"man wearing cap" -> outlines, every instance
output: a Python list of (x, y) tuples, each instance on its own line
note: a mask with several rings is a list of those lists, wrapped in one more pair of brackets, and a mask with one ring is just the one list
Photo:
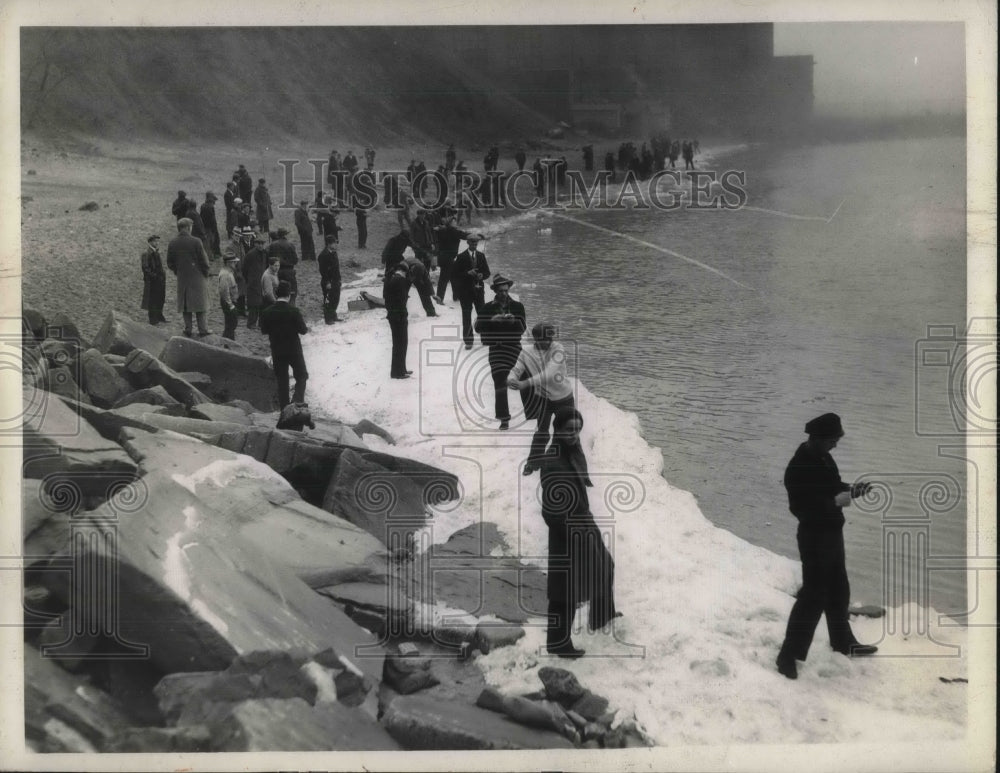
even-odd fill
[(259, 178), (258, 185), (253, 194), (253, 199), (256, 206), (256, 214), (258, 225), (262, 231), (267, 231), (270, 221), (273, 220), (273, 212), (271, 196), (267, 188), (265, 178)]
[(256, 329), (258, 324), (260, 311), (263, 304), (263, 291), (262, 286), (263, 276), (267, 268), (267, 259), (264, 236), (255, 235), (253, 246), (241, 260), (239, 268), (244, 281), (247, 310), (247, 329)]
[(268, 255), (278, 257), (280, 261), (279, 279), (287, 281), (290, 287), (290, 296), (289, 301), (294, 307), (297, 294), (296, 266), (299, 260), (294, 247), (287, 239), (288, 229), (281, 227), (276, 230), (276, 237), (268, 247)]
[(236, 278), (234, 270), (239, 261), (232, 248), (228, 246), (223, 258), (223, 266), (220, 270), (218, 280), (220, 304), (224, 319), (224, 329), (222, 336), (231, 340), (235, 340), (235, 333), (238, 323), (238, 315), (236, 306), (239, 295)]
[(483, 343), (488, 346), (488, 358), (495, 391), (495, 416), (500, 422), (499, 430), (508, 430), (510, 417), (507, 390), (507, 379), (521, 352), (521, 337), (526, 329), (526, 318), (524, 306), (519, 302), (510, 298), (509, 291), (513, 281), (497, 273), (491, 285), (496, 297), (490, 302), (484, 305), (476, 320), (475, 327)]
[(163, 316), (162, 312), (165, 299), (165, 290), (166, 278), (161, 256), (158, 250), (159, 236), (154, 234), (147, 238), (147, 247), (141, 257), (141, 265), (144, 287), (141, 308), (147, 310), (149, 324), (154, 325), (168, 321)]
[(205, 231), (207, 242), (206, 247), (209, 254), (220, 255), (221, 241), (214, 207), (217, 197), (212, 191), (206, 193), (205, 201), (201, 206), (199, 212)]
[(848, 611), (850, 591), (846, 570), (843, 534), (844, 519), (843, 508), (849, 506), (852, 499), (864, 495), (872, 485), (866, 481), (850, 485), (841, 480), (838, 468), (830, 453), (844, 435), (840, 417), (834, 413), (827, 413), (812, 420), (804, 426), (809, 439), (800, 445), (786, 468), (784, 479), (791, 511), (799, 521), (797, 539), (802, 565), (803, 583), (789, 617), (785, 638), (776, 661), (778, 671), (789, 679), (797, 679), (796, 660), (805, 661), (820, 616), (825, 613), (831, 647), (839, 653), (850, 656), (873, 655), (878, 647), (859, 644), (850, 628)]
[(168, 244), (167, 267), (177, 276), (177, 310), (182, 313), (184, 324), (184, 336), (192, 336), (192, 314), (196, 318), (199, 336), (211, 335), (206, 324), (206, 299), (207, 281), (209, 274), (209, 260), (202, 241), (191, 234), (192, 222), (189, 218), (181, 218), (177, 224), (179, 234)]
[(484, 306), (484, 280), (492, 274), (484, 254), (476, 249), (483, 237), (480, 233), (467, 236), (468, 248), (457, 256), (452, 268), (455, 295), (461, 304), (463, 324), (463, 338), (466, 349), (472, 349), (474, 337), (471, 312), (474, 307), (478, 315)]
[(341, 276), (339, 258), (336, 248), (336, 241), (334, 235), (327, 235), (325, 248), (318, 257), (317, 261), (321, 282), (321, 291), (323, 299), (324, 320), (328, 325), (339, 321), (337, 314), (337, 309), (339, 305), (341, 289)]
[(387, 268), (384, 286), (384, 297), (387, 314), (386, 318), (390, 326), (392, 345), (390, 377), (394, 379), (402, 379), (409, 378), (412, 372), (406, 369), (406, 359), (408, 344), (408, 318), (407, 305), (408, 295), (411, 285), (410, 268), (404, 260)]
[(312, 232), (312, 223), (309, 217), (308, 204), (308, 200), (301, 200), (294, 214), (294, 223), (299, 235), (300, 243), (301, 257), (303, 261), (311, 261), (316, 260), (316, 255)]
[(457, 228), (455, 215), (447, 215), (444, 225), (434, 228), (438, 247), (438, 264), (440, 269), (437, 288), (437, 299), (443, 304), (445, 291), (450, 284), (452, 288), (452, 300), (456, 298), (453, 276), (453, 265), (459, 251), (460, 241), (469, 237), (468, 233)]
[(177, 193), (177, 197), (172, 204), (171, 212), (175, 217), (178, 220), (186, 216), (188, 208), (188, 204), (185, 190), (179, 190)]
[(299, 336), (308, 332), (300, 310), (290, 304), (290, 287), (286, 281), (280, 281), (275, 291), (276, 302), (262, 311), (260, 321), (261, 332), (269, 336), (273, 367), (278, 387), (279, 406), (283, 410), (289, 403), (289, 369), (291, 367), (295, 380), (293, 399), (295, 403), (303, 403), (308, 375)]

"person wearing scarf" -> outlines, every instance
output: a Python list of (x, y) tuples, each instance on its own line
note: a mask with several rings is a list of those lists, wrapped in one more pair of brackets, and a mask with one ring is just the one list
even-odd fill
[(602, 628), (617, 616), (614, 599), (614, 561), (604, 544), (601, 533), (593, 519), (586, 489), (592, 485), (579, 434), (583, 426), (583, 417), (573, 406), (562, 406), (554, 414), (554, 440), (542, 464), (541, 480), (542, 498), (542, 515), (549, 530), (547, 591), (548, 597), (548, 623), (546, 646), (548, 653), (566, 658), (580, 658), (585, 651), (574, 646), (571, 639), (572, 622), (578, 605), (589, 601), (588, 628), (593, 631)]

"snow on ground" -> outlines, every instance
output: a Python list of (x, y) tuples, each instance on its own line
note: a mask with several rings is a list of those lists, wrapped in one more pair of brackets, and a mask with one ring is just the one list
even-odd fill
[[(489, 682), (507, 691), (538, 690), (537, 665), (555, 665), (571, 669), (584, 684), (636, 718), (660, 745), (823, 742), (892, 743), (964, 738), (968, 684), (942, 682), (939, 677), (967, 677), (966, 631), (924, 609), (891, 610), (884, 619), (854, 618), (858, 640), (879, 644), (879, 657), (853, 660), (830, 651), (823, 621), (797, 682), (788, 680), (776, 672), (774, 662), (800, 577), (799, 563), (743, 541), (712, 524), (701, 514), (694, 497), (662, 478), (662, 455), (643, 440), (637, 417), (616, 408), (577, 383), (577, 404), (586, 420), (582, 437), (595, 485), (590, 498), (594, 516), (612, 532), (617, 606), (624, 614), (609, 633), (575, 632), (574, 642), (588, 651), (579, 661), (554, 660), (539, 655), (545, 637), (541, 619), (514, 647), (501, 648), (479, 659)], [(497, 432), (485, 346), (465, 351), (459, 338), (460, 310), (455, 302), (438, 308), (438, 318), (426, 318), (414, 289), (411, 293), (408, 366), (415, 374), (408, 380), (389, 379), (390, 333), (383, 310), (348, 312), (346, 321), (329, 327), (314, 319), (303, 341), (310, 377), (306, 396), (315, 411), (351, 424), (366, 417), (394, 434), (397, 446), (366, 435), (370, 446), (435, 465), (458, 474), (465, 491), (462, 500), (439, 508), (431, 524), (434, 542), (479, 519), (497, 522), (514, 555), (544, 567), (546, 536), (538, 499), (539, 476), (520, 475), (533, 423), (522, 427), (518, 395), (510, 392), (513, 415), (510, 432)], [(371, 270), (343, 288), (343, 307), (363, 289), (381, 295), (380, 282)], [(796, 527), (793, 517), (785, 512), (788, 529)]]

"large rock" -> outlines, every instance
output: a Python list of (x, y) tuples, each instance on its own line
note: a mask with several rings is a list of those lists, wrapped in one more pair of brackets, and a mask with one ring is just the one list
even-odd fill
[(47, 369), (45, 388), (52, 393), (91, 405), (90, 397), (81, 390), (74, 376), (74, 369), (64, 366), (52, 366)]
[(333, 512), (365, 529), (388, 545), (393, 538), (392, 531), (413, 531), (427, 515), (426, 504), (438, 504), (458, 496), (457, 478), (452, 474), (418, 462), (377, 452), (346, 449), (339, 457), (323, 498), (322, 508)]
[(68, 365), (74, 361), (81, 351), (79, 344), (74, 341), (66, 341), (53, 338), (46, 338), (39, 346), (41, 352), (46, 358), (51, 366), (64, 366)]
[(55, 489), (54, 494), (67, 494), (64, 499), (55, 499), (43, 490), (40, 480), (24, 479), (21, 486), (22, 502), (22, 536), (24, 547), (23, 554), (26, 566), (52, 555), (70, 555), (71, 516), (82, 508), (82, 501), (72, 495), (72, 491), (65, 489)]
[(424, 750), (563, 749), (574, 747), (572, 742), (556, 732), (524, 726), (490, 710), (458, 702), (443, 702), (430, 695), (415, 694), (395, 698), (388, 706), (382, 721), (389, 734), (408, 750)]
[(269, 751), (395, 751), (401, 748), (378, 723), (361, 712), (336, 702), (309, 706), (302, 698), (250, 700), (237, 704), (216, 704), (217, 709), (205, 719), (213, 734), (214, 751), (260, 752)]
[(391, 581), (378, 583), (364, 582), (351, 582), (330, 586), (317, 588), (318, 592), (343, 604), (348, 615), (362, 626), (380, 635), (386, 634), (397, 635), (401, 632), (412, 630), (413, 610), (413, 602), (405, 594), (405, 589), (400, 582)]
[(208, 752), (212, 751), (212, 733), (207, 727), (200, 725), (165, 728), (157, 727), (122, 728), (107, 744), (104, 751), (116, 753), (188, 753)]
[(176, 406), (181, 406), (182, 404), (168, 393), (162, 386), (156, 385), (156, 386), (135, 390), (126, 395), (115, 404), (113, 408), (118, 409), (134, 403), (144, 403), (153, 405)]
[(313, 439), (367, 450), (367, 446), (353, 428), (343, 424), (314, 416), (315, 428), (309, 431), (308, 436)]
[(123, 445), (144, 474), (158, 471), (185, 486), (204, 504), (213, 510), (220, 525), (263, 551), (270, 561), (287, 568), (313, 588), (361, 580), (384, 581), (387, 570), (387, 556), (384, 547), (369, 534), (344, 520), (302, 501), (287, 482), (267, 466), (249, 457), (170, 433), (150, 433), (125, 429), (121, 436)]
[(538, 675), (544, 686), (546, 695), (552, 700), (559, 702), (568, 708), (584, 696), (587, 691), (579, 682), (573, 673), (563, 668), (545, 666), (538, 670)]
[(111, 408), (123, 397), (133, 390), (131, 385), (118, 375), (113, 366), (106, 362), (97, 349), (89, 349), (80, 356), (80, 371), (82, 375), (82, 386), (89, 396), (94, 404), (102, 408)]
[(209, 345), (193, 339), (174, 337), (165, 346), (160, 357), (163, 363), (176, 371), (197, 371), (211, 377), (211, 383), (206, 389), (209, 395), (218, 402), (225, 402), (234, 398), (245, 399), (260, 410), (269, 411), (276, 405), (277, 385), (273, 371), (264, 359), (250, 355)]
[[(192, 489), (198, 490), (195, 480), (160, 470), (143, 477), (146, 497), (133, 512), (121, 516), (105, 506), (93, 512), (89, 528), (96, 538), (84, 541), (74, 556), (101, 577), (115, 577), (118, 584), (117, 627), (120, 639), (133, 645), (148, 645), (148, 661), (162, 673), (225, 669), (237, 655), (259, 651), (303, 652), (306, 656), (332, 647), (374, 680), (382, 673), (382, 651), (373, 637), (354, 623), (346, 615), (295, 577), (277, 556), (267, 554), (242, 536), (237, 526), (242, 514), (212, 509)], [(77, 610), (77, 618), (87, 625), (85, 610)], [(216, 468), (207, 474), (227, 473)]]
[(135, 321), (118, 312), (110, 310), (101, 328), (93, 342), (93, 346), (102, 353), (127, 355), (135, 349), (142, 349), (157, 358), (172, 335), (166, 330), (158, 327)]
[(160, 428), (187, 435), (213, 444), (218, 442), (219, 438), (224, 434), (239, 430), (243, 425), (235, 423), (210, 421), (182, 416), (171, 416), (155, 413), (148, 413), (143, 415), (142, 420), (151, 425)]
[(191, 418), (201, 419), (214, 422), (222, 422), (247, 426), (252, 426), (252, 421), (246, 412), (237, 407), (210, 403), (203, 403), (190, 409)]
[(89, 349), (91, 345), (81, 334), (76, 324), (69, 316), (62, 312), (56, 312), (49, 321), (46, 329), (47, 337), (71, 343), (81, 350)]
[(27, 330), (34, 339), (38, 342), (44, 341), (46, 335), (46, 320), (43, 314), (37, 310), (27, 305), (22, 305), (22, 328)]
[(183, 405), (177, 403), (156, 405), (137, 402), (114, 408), (108, 413), (142, 422), (144, 426), (138, 427), (150, 432), (158, 429), (152, 425), (145, 425), (142, 419), (143, 414), (148, 414), (178, 417), (183, 417), (186, 412)]
[(117, 444), (104, 438), (85, 420), (67, 406), (63, 399), (52, 396), (48, 400), (37, 401), (38, 393), (25, 389), (24, 394), (25, 410), (23, 428), (23, 478), (44, 479), (46, 491), (53, 492), (57, 487), (76, 497), (108, 497), (123, 484), (131, 482), (136, 477), (136, 465)]
[(101, 436), (110, 441), (117, 442), (122, 427), (131, 427), (148, 431), (156, 431), (157, 428), (143, 421), (141, 415), (137, 416), (127, 411), (101, 409), (88, 403), (83, 403), (64, 396), (60, 396), (61, 401), (95, 429)]
[(211, 402), (210, 398), (180, 376), (145, 350), (135, 349), (127, 355), (124, 365), (130, 381), (135, 388), (139, 389), (161, 385), (169, 395), (189, 408), (198, 404)]

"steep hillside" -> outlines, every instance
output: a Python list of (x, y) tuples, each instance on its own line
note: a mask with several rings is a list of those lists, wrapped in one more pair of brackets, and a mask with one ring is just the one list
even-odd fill
[(237, 143), (261, 139), (337, 137), (359, 143), (391, 144), (400, 140), (471, 141), (488, 142), (539, 134), (548, 124), (544, 118), (514, 99), (492, 94), (489, 81), (462, 64), (449, 52), (426, 44), (417, 28), (295, 28), (26, 28), (22, 30), (22, 132), (132, 137), (145, 136), (184, 141), (227, 140)]

